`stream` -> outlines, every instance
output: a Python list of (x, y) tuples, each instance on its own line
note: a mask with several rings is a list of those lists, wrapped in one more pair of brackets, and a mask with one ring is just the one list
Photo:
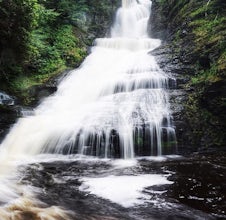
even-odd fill
[(22, 217), (18, 217), (15, 219), (26, 219), (25, 216), (33, 216), (27, 219), (40, 219), (39, 216), (45, 215), (49, 220), (52, 216), (49, 212), (49, 207), (57, 207), (61, 208), (53, 213), (59, 213), (54, 219), (79, 219), (83, 220), (90, 219), (114, 219), (112, 220), (121, 219), (142, 219), (147, 220), (151, 219), (188, 220), (211, 220), (217, 219), (222, 220), (226, 218), (225, 212), (226, 178), (225, 171), (226, 165), (225, 160), (226, 152), (212, 153), (193, 153), (190, 157), (185, 157), (174, 155), (158, 157), (142, 157), (130, 160), (114, 159), (100, 159), (79, 155), (62, 156), (56, 155), (40, 155), (36, 158), (32, 158), (33, 161), (24, 162), (18, 166), (18, 178), (14, 179), (20, 185), (26, 186), (26, 190), (30, 189), (33, 192), (32, 199), (36, 201), (42, 201), (42, 203), (37, 203), (39, 208), (32, 209), (25, 206), (20, 206), (23, 201), (19, 198), (20, 202), (14, 202), (21, 207), (9, 207), (14, 211), (19, 209)]

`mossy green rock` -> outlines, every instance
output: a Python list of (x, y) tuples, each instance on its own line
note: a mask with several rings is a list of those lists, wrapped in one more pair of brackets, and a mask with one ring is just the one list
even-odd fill
[(154, 37), (161, 38), (163, 42), (162, 46), (152, 53), (155, 54), (160, 65), (164, 70), (174, 75), (178, 80), (177, 91), (183, 92), (183, 103), (180, 103), (177, 96), (172, 97), (173, 106), (180, 105), (182, 109), (174, 114), (176, 122), (178, 136), (179, 146), (189, 147), (193, 150), (199, 148), (222, 147), (226, 145), (226, 119), (225, 115), (226, 109), (226, 28), (226, 2), (221, 0), (199, 1), (177, 0), (153, 0), (153, 12), (150, 21), (150, 34)]

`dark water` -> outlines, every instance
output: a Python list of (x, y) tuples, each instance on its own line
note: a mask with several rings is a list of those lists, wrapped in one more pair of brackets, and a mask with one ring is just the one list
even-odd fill
[[(150, 160), (143, 158), (139, 159), (135, 166), (121, 167), (114, 167), (112, 161), (96, 160), (75, 160), (35, 163), (29, 166), (21, 166), (20, 169), (22, 176), (21, 182), (25, 184), (33, 185), (41, 190), (38, 195), (38, 199), (44, 202), (49, 206), (60, 206), (67, 210), (73, 211), (70, 215), (71, 219), (123, 219), (164, 219), (168, 220), (195, 219), (205, 220), (212, 219), (226, 219), (226, 171), (226, 152), (216, 153), (194, 154), (188, 157), (168, 158), (162, 161)], [(141, 174), (162, 174), (167, 175), (168, 180), (173, 181), (173, 184), (148, 187), (144, 189), (144, 194), (148, 195), (149, 200), (142, 204), (126, 208), (120, 205), (86, 192), (82, 192), (79, 188), (82, 184), (81, 177), (105, 177), (111, 175), (117, 176), (134, 175), (139, 175)], [(160, 194), (155, 191), (162, 192)], [(127, 186), (130, 187), (130, 182)]]

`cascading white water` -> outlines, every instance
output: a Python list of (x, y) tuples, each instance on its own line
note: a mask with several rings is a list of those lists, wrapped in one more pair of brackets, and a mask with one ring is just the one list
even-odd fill
[(85, 60), (79, 69), (74, 70), (60, 83), (57, 93), (48, 98), (34, 111), (34, 115), (26, 117), (20, 119), (7, 136), (1, 147), (8, 156), (31, 155), (42, 153), (84, 154), (105, 157), (114, 157), (131, 158), (137, 155), (161, 155), (163, 142), (175, 141), (175, 132), (172, 126), (167, 92), (168, 76), (161, 71), (154, 58), (148, 53), (160, 45), (160, 40), (148, 38), (147, 28), (151, 7), (151, 0), (122, 0), (122, 6), (117, 12), (116, 19), (111, 31), (111, 38), (96, 39), (95, 44), (90, 55)]

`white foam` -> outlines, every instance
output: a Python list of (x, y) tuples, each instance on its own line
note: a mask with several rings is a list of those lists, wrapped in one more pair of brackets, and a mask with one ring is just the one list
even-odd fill
[(126, 159), (128, 160), (121, 159), (117, 159), (119, 160), (114, 160), (112, 161), (112, 165), (116, 168), (121, 168), (132, 167), (137, 165), (138, 161), (134, 159)]
[(81, 179), (84, 183), (80, 186), (80, 190), (91, 193), (103, 198), (119, 204), (125, 207), (130, 207), (136, 205), (140, 205), (146, 202), (147, 195), (141, 191), (145, 189), (144, 188), (156, 185), (172, 184), (172, 182), (167, 180), (167, 176), (154, 174), (153, 175), (145, 174), (147, 175), (127, 176), (113, 176), (113, 175), (105, 177), (95, 178), (91, 178), (85, 177)]
[(153, 161), (160, 162), (165, 161), (169, 159), (177, 159), (184, 158), (180, 155), (166, 155), (162, 156), (148, 156), (136, 157), (137, 160), (142, 160)]

